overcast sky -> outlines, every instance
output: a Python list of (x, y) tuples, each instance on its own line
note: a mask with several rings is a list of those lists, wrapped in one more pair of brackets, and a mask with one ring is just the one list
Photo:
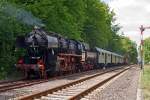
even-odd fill
[[(132, 40), (139, 44), (140, 42), (140, 31), (139, 29), (140, 25), (149, 26), (150, 26), (150, 0), (102, 0), (104, 1), (112, 8), (110, 9), (114, 9), (114, 11), (116, 14), (117, 19), (117, 23), (121, 23), (119, 24), (123, 27), (121, 31), (123, 31), (125, 35), (126, 36), (127, 36)], [(150, 36), (150, 29), (144, 32), (144, 38), (146, 38)]]

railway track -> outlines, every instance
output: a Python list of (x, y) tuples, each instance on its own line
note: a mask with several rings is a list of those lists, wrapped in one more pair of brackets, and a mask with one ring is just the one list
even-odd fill
[(129, 67), (123, 69), (119, 68), (107, 71), (102, 73), (96, 74), (92, 76), (88, 77), (78, 80), (75, 81), (61, 86), (56, 87), (52, 89), (51, 89), (41, 92), (27, 96), (19, 98), (17, 99), (22, 100), (76, 100), (80, 99), (95, 89), (101, 86), (112, 79), (124, 72), (128, 70), (129, 69), (131, 68)]
[[(0, 93), (3, 92), (10, 90), (24, 87), (33, 85), (42, 83), (57, 79), (64, 78), (68, 76), (61, 76), (59, 77), (55, 78), (57, 77), (47, 79), (43, 79), (42, 81), (42, 79), (38, 80), (28, 80), (24, 78), (23, 79), (15, 80), (8, 81), (0, 82)], [(82, 74), (85, 73), (84, 71)], [(70, 76), (72, 75), (67, 75)]]
[(19, 81), (22, 81), (26, 79), (24, 78), (20, 78), (22, 79), (14, 80), (8, 80), (0, 81), (0, 85), (4, 84), (11, 83)]
[[(42, 79), (36, 80), (26, 80), (25, 78), (18, 80), (15, 81), (14, 79), (14, 81), (0, 82), (0, 93), (10, 90), (20, 88), (34, 85), (46, 82), (51, 81), (58, 79), (60, 79), (73, 76), (74, 75), (79, 76), (79, 75), (84, 73), (88, 73), (90, 71), (86, 71), (88, 72), (77, 73), (69, 75), (56, 77), (51, 78), (47, 79), (40, 80)], [(113, 69), (109, 69), (107, 70), (111, 70)]]
[(46, 82), (51, 81), (58, 79), (62, 79), (68, 77), (70, 77), (74, 75), (79, 76), (79, 75), (84, 73), (88, 73), (89, 71), (86, 72), (76, 73), (64, 76), (52, 77), (48, 79), (45, 79), (41, 80), (43, 79), (36, 80), (38, 79), (34, 80), (28, 80), (24, 78), (18, 80), (14, 80), (8, 81), (0, 82), (0, 93), (3, 92), (14, 89), (25, 87), (38, 84)]
[(24, 87), (33, 85), (43, 83), (49, 81), (47, 80), (19, 80), (17, 81), (9, 82), (0, 84), (0, 92), (4, 92), (10, 90)]

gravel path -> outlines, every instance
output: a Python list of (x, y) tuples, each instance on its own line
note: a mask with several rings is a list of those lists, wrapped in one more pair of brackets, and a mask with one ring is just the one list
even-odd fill
[(115, 80), (115, 81), (111, 83), (105, 88), (104, 89), (100, 88), (94, 91), (85, 98), (82, 100), (136, 100), (137, 92), (138, 85), (138, 81), (140, 73), (140, 70), (137, 65), (136, 67), (131, 68), (131, 69), (120, 77)]

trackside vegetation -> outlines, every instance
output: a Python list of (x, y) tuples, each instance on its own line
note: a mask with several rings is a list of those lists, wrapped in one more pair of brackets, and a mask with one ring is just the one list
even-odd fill
[(144, 100), (149, 100), (150, 98), (150, 65), (145, 65), (144, 68), (144, 73), (142, 73), (142, 78), (141, 82), (142, 80), (142, 86), (141, 84), (142, 87), (142, 92), (143, 90), (142, 94), (143, 93)]
[(145, 55), (144, 54), (145, 60), (146, 65), (147, 64), (150, 63), (150, 36), (148, 39), (147, 37), (144, 41), (144, 53)]
[(15, 44), (15, 40), (18, 35), (24, 35), (31, 31), (35, 25), (46, 28), (46, 30), (55, 32), (69, 38), (78, 40), (83, 41), (89, 43), (91, 47), (97, 46), (101, 48), (121, 54), (125, 54), (129, 58), (132, 63), (136, 63), (136, 57), (137, 55), (135, 43), (134, 43), (129, 39), (121, 35), (117, 34), (121, 28), (118, 24), (114, 24), (115, 20), (115, 12), (111, 11), (107, 4), (106, 4), (100, 0), (1, 0), (0, 3), (0, 79), (4, 79), (7, 76), (11, 75), (11, 73), (15, 73), (16, 70), (14, 66), (19, 56), (21, 56), (24, 52), (24, 50), (20, 50), (16, 53)]

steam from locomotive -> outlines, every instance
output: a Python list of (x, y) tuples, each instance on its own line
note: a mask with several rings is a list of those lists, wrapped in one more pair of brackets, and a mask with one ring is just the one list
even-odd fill
[(101, 49), (97, 47), (91, 49), (88, 44), (75, 40), (65, 38), (58, 34), (53, 32), (47, 32), (42, 29), (43, 28), (36, 27), (26, 36), (18, 36), (16, 40), (16, 47), (18, 48), (22, 48), (26, 49), (26, 54), (22, 57), (20, 57), (16, 65), (17, 68), (25, 71), (27, 77), (31, 77), (29, 76), (34, 75), (41, 77), (39, 78), (45, 78), (49, 75), (63, 74), (66, 73), (72, 73), (89, 70), (106, 67), (107, 66), (120, 65), (124, 64), (124, 61), (123, 56)]

